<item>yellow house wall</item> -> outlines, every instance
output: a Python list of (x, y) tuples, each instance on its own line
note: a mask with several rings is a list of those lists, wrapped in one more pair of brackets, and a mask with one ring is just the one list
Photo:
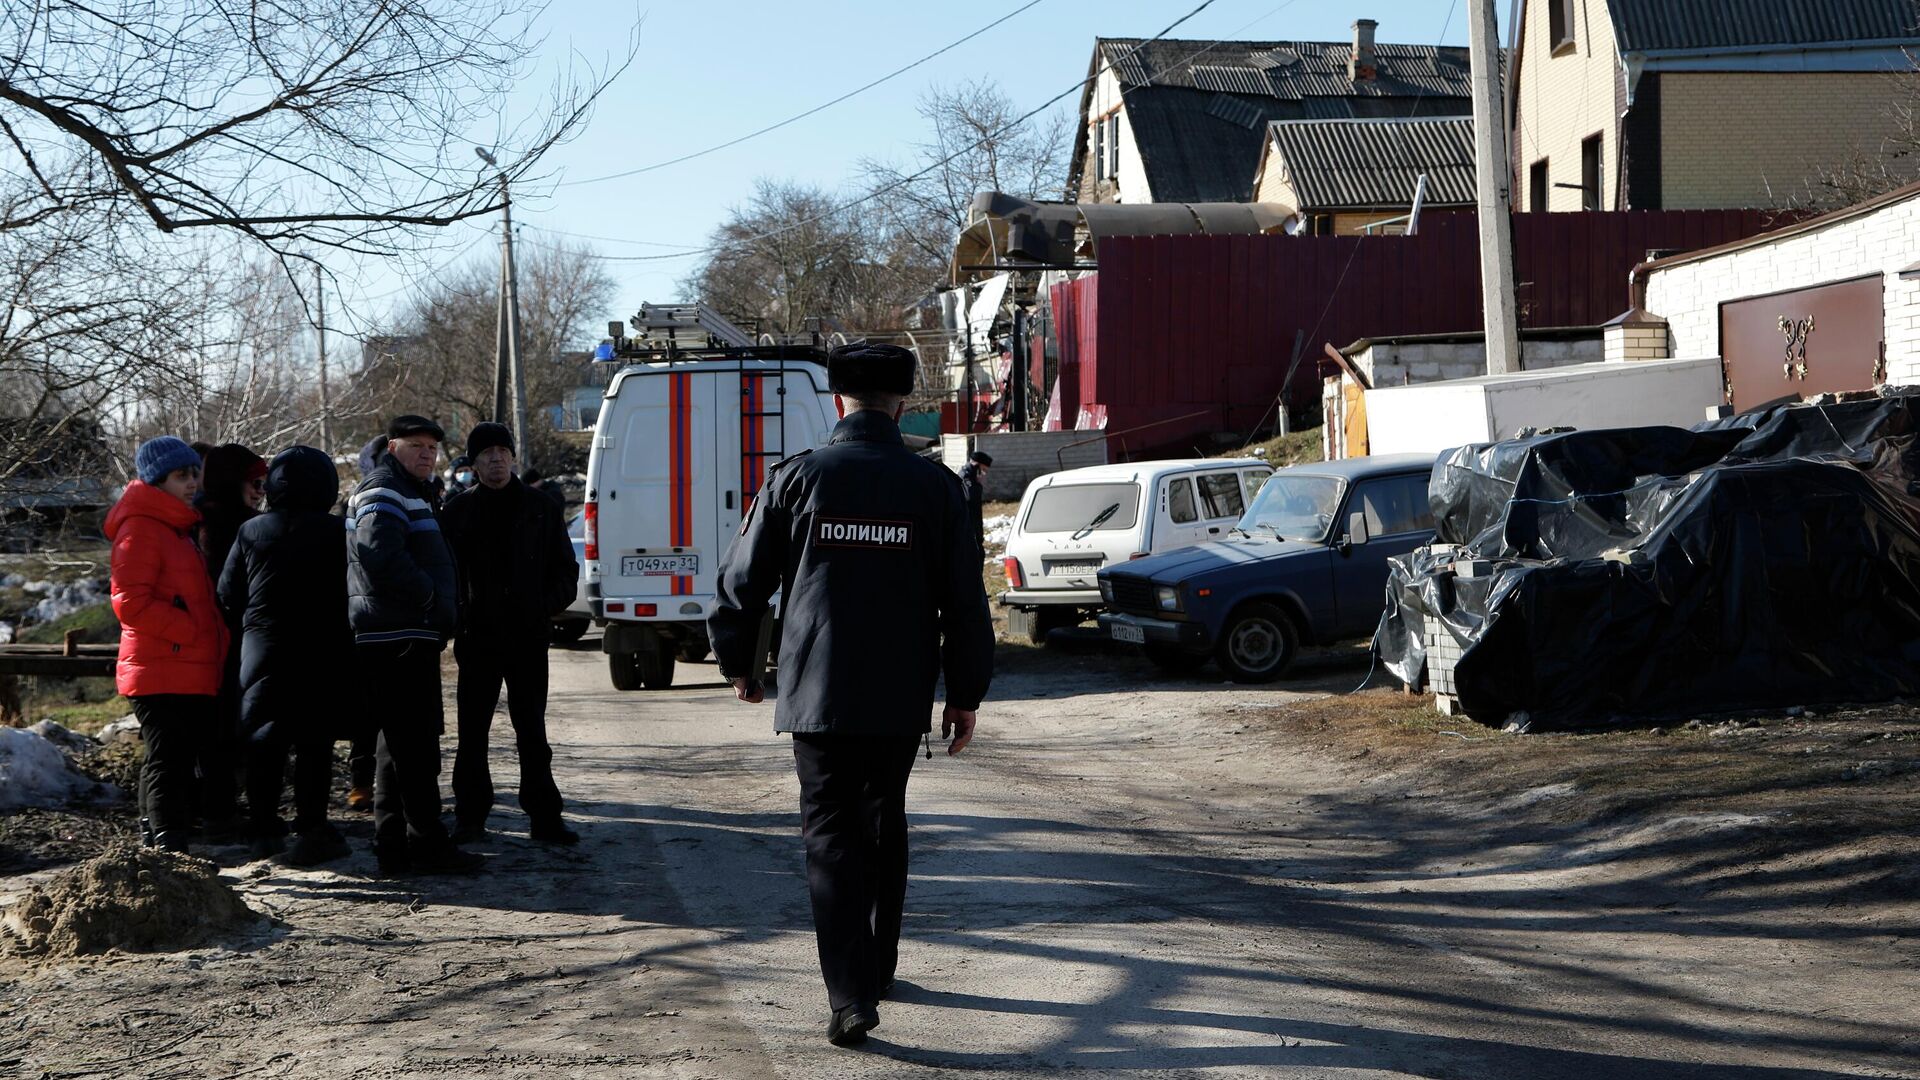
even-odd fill
[(1893, 127), (1889, 107), (1900, 90), (1890, 76), (1873, 73), (1662, 73), (1660, 89), (1662, 206), (1667, 209), (1775, 207), (1806, 193), (1808, 181), (1823, 167), (1839, 166), (1860, 150), (1877, 155)]
[[(1514, 189), (1514, 210), (1525, 211), (1532, 207), (1531, 166), (1543, 157), (1548, 159), (1549, 183), (1581, 184), (1581, 142), (1596, 133), (1602, 134), (1601, 209), (1617, 209), (1618, 93), (1620, 74), (1612, 25), (1603, 0), (1575, 0), (1576, 43), (1571, 51), (1554, 56), (1548, 5), (1544, 0), (1529, 0), (1524, 9), (1522, 60), (1516, 94), (1518, 107), (1512, 141), (1517, 176)], [(1548, 210), (1556, 212), (1581, 210), (1581, 192), (1575, 188), (1548, 188)]]

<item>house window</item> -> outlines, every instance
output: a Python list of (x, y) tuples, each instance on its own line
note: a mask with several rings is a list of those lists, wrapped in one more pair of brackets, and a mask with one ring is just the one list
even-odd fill
[(1581, 189), (1583, 210), (1596, 211), (1601, 210), (1602, 171), (1601, 160), (1602, 134), (1596, 134), (1582, 141), (1582, 174)]
[(1120, 162), (1120, 144), (1119, 117), (1117, 112), (1108, 118), (1109, 130), (1106, 141), (1108, 157), (1107, 175), (1117, 181)]
[(1097, 180), (1104, 180), (1108, 178), (1104, 142), (1106, 131), (1105, 119), (1095, 121), (1093, 133), (1093, 154)]
[(1528, 184), (1528, 208), (1530, 212), (1541, 213), (1548, 212), (1549, 181), (1548, 176), (1548, 159), (1541, 159), (1530, 166)]
[(1576, 15), (1575, 6), (1578, 0), (1548, 0), (1552, 51), (1555, 56), (1576, 47)]

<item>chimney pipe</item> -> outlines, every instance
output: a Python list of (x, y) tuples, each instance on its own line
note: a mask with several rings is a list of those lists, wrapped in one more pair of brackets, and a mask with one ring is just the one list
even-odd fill
[(1377, 64), (1375, 46), (1375, 33), (1378, 23), (1371, 19), (1359, 19), (1352, 24), (1353, 42), (1349, 65), (1349, 81), (1374, 81), (1377, 77)]

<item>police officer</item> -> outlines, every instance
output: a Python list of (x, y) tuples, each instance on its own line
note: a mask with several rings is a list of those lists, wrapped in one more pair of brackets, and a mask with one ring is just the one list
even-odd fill
[(708, 625), (718, 664), (742, 701), (762, 702), (764, 690), (750, 678), (769, 597), (778, 589), (784, 596), (775, 730), (791, 733), (801, 792), (801, 822), (819, 956), (832, 1013), (827, 1036), (836, 1045), (858, 1044), (878, 1022), (877, 1002), (892, 986), (906, 889), (907, 855), (905, 789), (919, 744), (929, 730), (936, 681), (944, 670), (947, 698), (940, 730), (955, 755), (971, 741), (977, 708), (991, 679), (993, 636), (979, 569), (978, 543), (954, 473), (907, 450), (897, 425), (916, 370), (912, 354), (896, 346), (860, 344), (837, 347), (829, 356), (829, 383), (845, 410), (826, 447), (778, 465), (720, 565), (719, 599)]

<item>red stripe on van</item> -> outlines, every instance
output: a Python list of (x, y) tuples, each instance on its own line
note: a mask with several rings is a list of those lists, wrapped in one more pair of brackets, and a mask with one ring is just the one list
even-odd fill
[[(670, 380), (670, 542), (675, 547), (686, 547), (692, 544), (693, 488), (691, 390), (692, 375), (688, 374), (671, 374)], [(692, 581), (689, 577), (677, 576), (671, 580), (671, 595), (686, 595), (692, 592)]]

